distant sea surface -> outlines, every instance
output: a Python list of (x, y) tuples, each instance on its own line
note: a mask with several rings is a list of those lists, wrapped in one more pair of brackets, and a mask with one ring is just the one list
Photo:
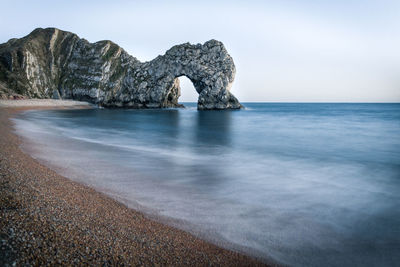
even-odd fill
[(25, 137), (23, 149), (61, 174), (100, 190), (147, 214), (164, 220), (218, 244), (223, 244), (266, 259), (270, 258), (291, 266), (395, 266), (400, 264), (400, 104), (332, 104), (280, 103), (244, 103), (247, 109), (238, 111), (196, 111), (196, 103), (186, 103), (187, 109), (141, 110), (124, 110), (112, 109), (36, 111), (25, 112), (15, 118), (17, 133)]

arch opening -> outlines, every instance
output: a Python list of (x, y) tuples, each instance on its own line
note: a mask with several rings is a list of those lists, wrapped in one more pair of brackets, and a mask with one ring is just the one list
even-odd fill
[(180, 95), (178, 99), (178, 103), (182, 104), (187, 103), (197, 103), (198, 99), (198, 95), (199, 95), (194, 86), (193, 82), (187, 77), (183, 75), (178, 77), (180, 85)]

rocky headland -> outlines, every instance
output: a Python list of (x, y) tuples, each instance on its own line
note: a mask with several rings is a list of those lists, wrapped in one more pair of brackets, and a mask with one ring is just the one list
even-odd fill
[(45, 98), (70, 99), (89, 102), (105, 107), (151, 108), (180, 107), (178, 100), (180, 93), (179, 76), (185, 76), (190, 79), (199, 95), (198, 102), (198, 109), (238, 109), (242, 107), (240, 103), (229, 91), (234, 79), (236, 70), (233, 60), (221, 42), (214, 40), (194, 45), (187, 43), (171, 47), (165, 54), (147, 62), (141, 62), (116, 44), (110, 41), (102, 41), (91, 43), (84, 39), (79, 38), (76, 34), (53, 28), (38, 28), (25, 37), (18, 39), (11, 39), (6, 43), (0, 45), (0, 98)]

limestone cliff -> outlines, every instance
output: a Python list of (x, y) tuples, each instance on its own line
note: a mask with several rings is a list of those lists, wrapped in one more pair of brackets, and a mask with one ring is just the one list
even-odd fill
[(198, 103), (198, 109), (234, 109), (241, 108), (240, 103), (229, 91), (235, 76), (235, 65), (222, 43), (215, 40), (211, 40), (203, 44), (194, 45), (187, 43), (175, 46), (168, 50), (165, 54), (147, 62), (142, 62), (131, 56), (119, 46), (110, 41), (101, 41), (92, 43), (80, 38), (75, 34), (53, 28), (42, 29), (38, 28), (25, 37), (18, 39), (12, 39), (5, 43), (0, 45), (0, 94), (4, 96), (16, 94), (32, 98), (56, 98), (82, 100), (108, 107), (156, 108), (171, 107), (179, 107), (178, 100), (180, 94), (179, 77), (184, 75), (190, 79), (199, 94)]

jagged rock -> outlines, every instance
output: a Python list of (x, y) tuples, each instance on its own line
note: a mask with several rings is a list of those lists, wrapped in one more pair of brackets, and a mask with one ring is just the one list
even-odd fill
[(159, 56), (151, 61), (142, 63), (111, 41), (100, 41), (92, 44), (72, 33), (52, 28), (43, 29), (39, 28), (21, 39), (12, 39), (0, 46), (0, 95), (17, 94), (33, 98), (56, 98), (82, 100), (109, 107), (155, 108), (172, 107), (179, 107), (178, 100), (180, 94), (179, 77), (184, 75), (190, 79), (199, 94), (198, 103), (198, 109), (236, 109), (242, 107), (238, 101), (229, 91), (235, 77), (235, 65), (222, 43), (215, 40), (211, 40), (203, 44), (194, 45), (187, 43), (175, 46), (168, 50), (163, 56)]

